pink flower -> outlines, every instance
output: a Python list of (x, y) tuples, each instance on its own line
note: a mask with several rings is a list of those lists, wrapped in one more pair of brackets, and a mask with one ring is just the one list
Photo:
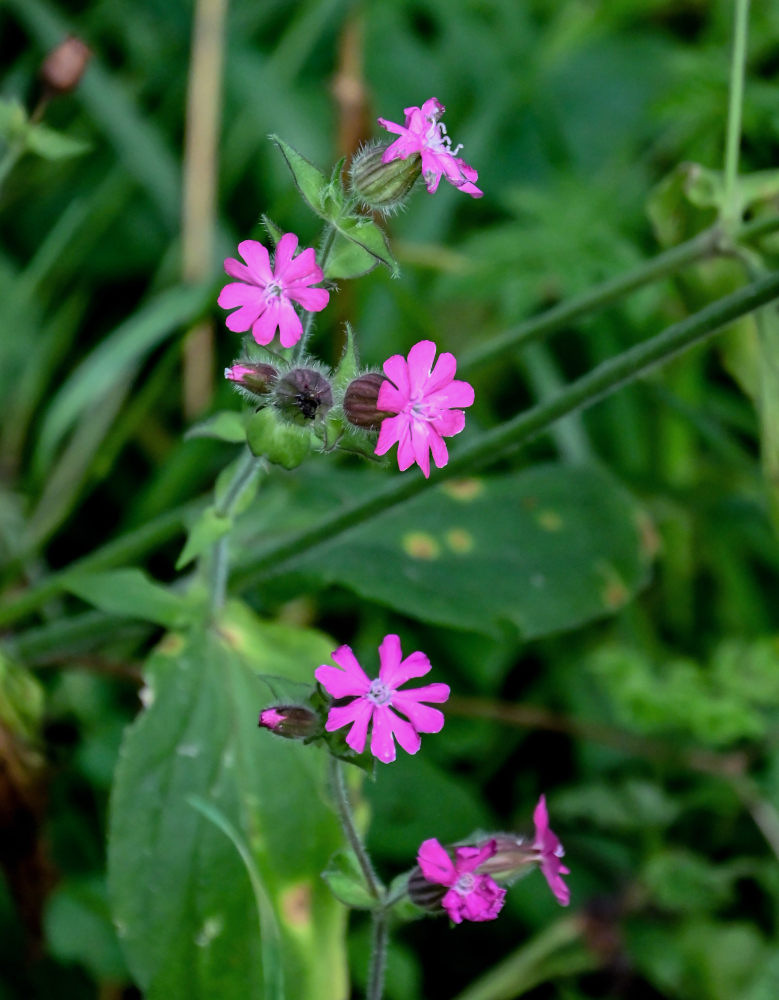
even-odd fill
[(454, 861), (437, 840), (433, 838), (423, 842), (418, 851), (417, 862), (426, 880), (448, 887), (449, 891), (443, 896), (442, 903), (452, 921), (459, 924), (463, 919), (480, 922), (495, 919), (503, 906), (506, 890), (499, 887), (488, 874), (475, 874), (475, 869), (495, 853), (496, 843), (492, 839), (480, 847), (469, 846), (456, 848)]
[(538, 854), (541, 870), (548, 883), (551, 890), (561, 905), (568, 906), (570, 899), (570, 891), (561, 876), (569, 874), (570, 870), (562, 864), (561, 859), (564, 855), (564, 850), (558, 838), (549, 826), (548, 815), (544, 794), (539, 800), (534, 812), (535, 835), (533, 848)]
[(217, 302), (224, 309), (236, 309), (225, 319), (228, 329), (238, 332), (251, 331), (256, 342), (265, 346), (272, 341), (278, 327), (282, 347), (292, 347), (302, 336), (302, 323), (292, 303), (296, 302), (309, 312), (318, 312), (325, 308), (329, 300), (329, 292), (325, 289), (308, 287), (323, 280), (323, 272), (316, 263), (314, 249), (304, 249), (297, 257), (293, 256), (299, 242), (296, 234), (288, 233), (281, 237), (276, 248), (274, 265), (271, 269), (268, 251), (261, 243), (247, 239), (239, 244), (238, 250), (246, 264), (232, 258), (225, 259), (224, 266), (227, 275), (238, 280), (223, 286)]
[(481, 197), (483, 193), (474, 183), (478, 178), (478, 172), (456, 156), (461, 144), (453, 150), (445, 126), (439, 120), (446, 108), (435, 98), (429, 98), (421, 107), (413, 106), (404, 109), (406, 120), (403, 126), (381, 118), (377, 121), (390, 132), (401, 136), (385, 150), (382, 159), (385, 164), (396, 159), (405, 159), (415, 154), (421, 154), (422, 172), (429, 194), (436, 191), (442, 175), (453, 185), (460, 190), (475, 197)]
[(464, 428), (465, 416), (460, 408), (471, 406), (474, 400), (474, 390), (468, 382), (454, 379), (456, 360), (452, 354), (443, 352), (433, 368), (437, 346), (431, 341), (421, 341), (412, 347), (406, 360), (400, 355), (394, 355), (384, 362), (383, 369), (389, 381), (384, 381), (378, 392), (377, 409), (397, 415), (382, 420), (375, 454), (383, 456), (397, 441), (399, 470), (403, 471), (416, 462), (428, 478), (430, 471), (430, 451), (437, 468), (443, 468), (448, 460), (448, 450), (442, 438), (458, 434)]
[[(416, 753), (420, 746), (420, 732), (439, 732), (445, 719), (441, 711), (421, 704), (422, 701), (442, 703), (448, 699), (450, 690), (447, 684), (435, 683), (411, 690), (399, 691), (399, 687), (410, 679), (427, 674), (431, 668), (428, 657), (417, 650), (403, 660), (399, 636), (387, 634), (379, 647), (380, 669), (378, 678), (370, 681), (347, 644), (332, 652), (332, 658), (342, 669), (326, 665), (319, 666), (315, 672), (316, 678), (334, 699), (354, 697), (348, 705), (331, 707), (325, 727), (329, 733), (351, 723), (345, 742), (358, 753), (364, 752), (368, 727), (372, 723), (370, 753), (387, 764), (396, 757), (394, 739), (410, 754)], [(407, 719), (400, 718), (393, 709), (403, 714)]]

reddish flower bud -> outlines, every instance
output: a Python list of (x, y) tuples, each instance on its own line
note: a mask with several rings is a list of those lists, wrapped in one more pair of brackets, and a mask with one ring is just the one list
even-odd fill
[(47, 55), (40, 69), (40, 78), (50, 93), (55, 94), (66, 94), (77, 87), (86, 69), (88, 61), (92, 54), (85, 42), (79, 38), (71, 35), (66, 38)]
[(246, 362), (235, 363), (232, 367), (225, 369), (224, 374), (225, 378), (256, 395), (264, 395), (270, 392), (278, 377), (279, 371), (269, 364)]
[(274, 405), (283, 417), (290, 422), (305, 426), (315, 419), (322, 419), (334, 404), (331, 383), (317, 369), (299, 368), (290, 371), (278, 380), (274, 392)]
[(378, 430), (383, 420), (393, 414), (377, 409), (377, 402), (379, 390), (385, 380), (385, 376), (379, 373), (367, 373), (354, 380), (348, 385), (344, 396), (343, 407), (346, 418), (353, 425), (371, 430)]
[(281, 705), (268, 708), (262, 711), (259, 716), (258, 726), (269, 730), (275, 734), (290, 739), (305, 739), (315, 736), (321, 729), (321, 722), (318, 715), (308, 707), (294, 705)]

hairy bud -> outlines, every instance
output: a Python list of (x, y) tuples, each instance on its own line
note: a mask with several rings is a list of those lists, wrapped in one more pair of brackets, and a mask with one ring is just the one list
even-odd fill
[(274, 404), (281, 416), (291, 423), (307, 426), (312, 420), (323, 418), (333, 405), (333, 396), (331, 384), (325, 376), (315, 369), (305, 368), (297, 368), (290, 371), (277, 381), (274, 391)]
[(417, 180), (421, 175), (421, 156), (416, 153), (404, 159), (396, 159), (386, 163), (381, 162), (387, 146), (383, 144), (372, 144), (363, 148), (355, 155), (349, 171), (351, 192), (370, 210), (390, 214), (402, 207)]
[(316, 735), (321, 730), (321, 722), (318, 715), (308, 707), (295, 705), (281, 705), (268, 708), (262, 711), (259, 716), (258, 726), (267, 729), (277, 735), (290, 739), (307, 739)]
[(255, 395), (261, 396), (269, 393), (278, 378), (279, 373), (276, 368), (268, 364), (247, 362), (236, 363), (231, 367), (225, 369), (224, 376), (229, 381)]
[(415, 905), (432, 913), (444, 913), (441, 901), (448, 890), (446, 886), (428, 881), (424, 876), (420, 867), (416, 866), (409, 874), (408, 885), (408, 897)]
[(377, 401), (380, 388), (386, 377), (378, 373), (367, 373), (354, 380), (348, 385), (344, 396), (343, 405), (344, 414), (349, 422), (355, 426), (371, 430), (378, 430), (383, 420), (393, 414), (377, 409)]

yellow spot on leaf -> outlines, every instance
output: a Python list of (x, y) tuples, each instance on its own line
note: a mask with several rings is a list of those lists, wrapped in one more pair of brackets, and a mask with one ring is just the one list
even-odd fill
[(466, 529), (454, 528), (446, 533), (445, 538), (448, 545), (452, 551), (458, 554), (464, 554), (470, 552), (474, 547), (474, 538)]
[(556, 532), (561, 530), (564, 524), (563, 520), (558, 513), (549, 509), (539, 511), (536, 517), (538, 524), (545, 530), (551, 532)]
[(311, 921), (311, 888), (309, 883), (301, 883), (285, 890), (280, 896), (280, 907), (283, 920), (290, 927), (300, 927), (309, 925)]
[(413, 558), (431, 560), (439, 557), (440, 553), (440, 545), (434, 537), (424, 532), (413, 532), (403, 536), (402, 542), (402, 546), (405, 552)]
[(185, 639), (180, 634), (174, 633), (168, 633), (162, 638), (157, 647), (157, 651), (166, 656), (175, 656), (182, 652), (186, 645)]
[(638, 530), (641, 550), (648, 560), (652, 560), (656, 555), (660, 547), (660, 538), (653, 521), (645, 511), (639, 511), (636, 518), (636, 524)]
[(606, 608), (613, 610), (621, 607), (629, 600), (630, 592), (625, 582), (615, 568), (609, 564), (603, 564), (598, 567), (598, 571), (605, 580), (600, 590), (601, 599)]
[(467, 478), (450, 481), (444, 484), (442, 488), (445, 493), (454, 499), (463, 502), (470, 502), (483, 493), (485, 488), (482, 480), (475, 478)]

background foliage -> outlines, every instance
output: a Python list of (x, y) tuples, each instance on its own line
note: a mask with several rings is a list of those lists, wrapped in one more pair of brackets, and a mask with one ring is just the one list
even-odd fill
[[(706, 198), (689, 199), (690, 162), (721, 167), (733, 5), (702, 0), (613, 0), (609, 3), (421, 0), (232, 2), (227, 21), (216, 237), (203, 281), (182, 277), (182, 147), (193, 8), (180, 0), (95, 3), (7, 0), (0, 12), (3, 96), (33, 107), (42, 56), (70, 29), (87, 39), (96, 55), (78, 90), (47, 109), (46, 124), (89, 147), (25, 155), (0, 194), (0, 542), (7, 632), (0, 672), (2, 862), (8, 879), (0, 891), (0, 997), (133, 997), (132, 978), (152, 995), (176, 996), (184, 981), (160, 983), (124, 896), (155, 875), (142, 852), (146, 818), (193, 756), (186, 726), (214, 734), (198, 764), (215, 767), (233, 740), (246, 765), (239, 778), (260, 794), (258, 829), (277, 838), (254, 852), (279, 926), (278, 953), (263, 952), (249, 996), (261, 996), (274, 967), (307, 982), (305, 995), (343, 997), (345, 956), (338, 951), (344, 912), (315, 878), (340, 838), (319, 796), (321, 756), (254, 731), (254, 714), (266, 698), (257, 670), (299, 681), (341, 641), (368, 659), (386, 631), (425, 651), (456, 694), (444, 732), (364, 786), (369, 846), (387, 878), (409, 866), (423, 838), (460, 839), (476, 828), (523, 829), (542, 790), (571, 865), (572, 909), (562, 915), (537, 874), (513, 888), (499, 922), (449, 929), (445, 921), (411, 923), (396, 934), (386, 991), (393, 1000), (628, 997), (632, 1000), (767, 1000), (779, 994), (779, 797), (777, 594), (779, 558), (767, 479), (775, 401), (753, 319), (553, 430), (480, 478), (436, 488), (293, 562), (262, 566), (263, 552), (387, 476), (355, 459), (315, 458), (295, 474), (274, 469), (237, 526), (235, 588), (259, 617), (232, 606), (234, 631), (252, 643), (192, 648), (198, 704), (180, 700), (161, 645), (146, 677), (159, 699), (128, 733), (113, 808), (121, 821), (111, 849), (139, 867), (115, 866), (113, 920), (132, 923), (123, 950), (110, 914), (105, 875), (108, 798), (125, 729), (139, 713), (140, 665), (164, 633), (187, 621), (180, 591), (152, 587), (148, 577), (93, 574), (138, 565), (163, 585), (173, 582), (187, 524), (236, 448), (214, 439), (183, 437), (195, 413), (241, 406), (217, 375), (238, 350), (214, 306), (222, 262), (240, 238), (261, 238), (261, 211), (311, 243), (319, 233), (267, 133), (277, 133), (324, 169), (373, 131), (371, 122), (435, 94), (448, 106), (448, 127), (478, 170), (485, 197), (476, 203), (451, 189), (417, 196), (389, 226), (402, 279), (381, 270), (342, 288), (318, 323), (313, 348), (335, 364), (349, 320), (369, 366), (425, 337), (462, 356), (521, 321), (691, 236), (714, 219)], [(597, 363), (746, 282), (743, 260), (700, 263), (564, 327), (555, 338), (473, 371), (477, 402), (464, 437), (507, 419)], [(177, 910), (180, 879), (159, 883), (172, 915), (159, 932), (214, 935), (211, 893), (234, 914), (212, 965), (197, 972), (197, 988), (224, 999), (237, 995), (254, 896), (227, 835), (183, 798), (173, 810), (171, 865), (183, 836), (221, 881), (203, 879)], [(756, 3), (751, 15), (742, 169), (769, 170), (778, 152), (779, 8)], [(306, 878), (333, 947), (284, 925), (284, 892)], [(196, 361), (206, 388), (184, 405), (180, 361), (187, 330), (213, 317), (217, 336)], [(350, 917), (349, 956), (355, 991), (365, 979), (368, 923)], [(149, 798), (141, 803), (121, 790), (133, 767)], [(754, 200), (753, 215), (778, 207), (771, 187)], [(242, 800), (229, 781), (215, 785), (219, 804)], [(758, 266), (775, 264), (776, 238), (765, 238)], [(56, 573), (92, 551), (100, 555), (63, 576)], [(334, 965), (325, 976), (318, 947)], [(269, 768), (279, 789), (261, 784)]]

